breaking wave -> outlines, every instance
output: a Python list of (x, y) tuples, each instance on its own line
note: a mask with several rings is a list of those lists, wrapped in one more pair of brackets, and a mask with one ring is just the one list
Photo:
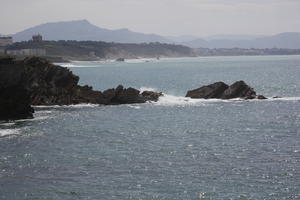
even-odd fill
[(236, 102), (264, 102), (283, 101), (300, 101), (300, 97), (289, 97), (277, 98), (273, 98), (271, 97), (265, 100), (253, 99), (255, 100), (246, 100), (238, 98), (228, 100), (218, 99), (194, 99), (187, 97), (164, 94), (164, 96), (160, 97), (158, 101), (153, 104), (157, 105), (166, 106), (202, 106), (206, 105), (210, 103), (214, 103), (225, 102), (229, 103)]
[(20, 130), (21, 129), (0, 129), (0, 138), (2, 137), (6, 137), (15, 135), (19, 135), (21, 133)]

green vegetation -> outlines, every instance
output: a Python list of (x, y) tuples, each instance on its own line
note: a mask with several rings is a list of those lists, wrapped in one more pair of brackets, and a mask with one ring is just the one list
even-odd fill
[(7, 48), (7, 50), (29, 49), (33, 48), (37, 48), (46, 49), (47, 56), (56, 57), (62, 57), (66, 59), (88, 60), (99, 59), (114, 59), (122, 57), (123, 58), (138, 58), (171, 57), (176, 57), (195, 56), (193, 49), (180, 45), (156, 43), (127, 44), (125, 43), (110, 43), (94, 41), (43, 41), (39, 42), (27, 41), (25, 42), (21, 42), (15, 43)]

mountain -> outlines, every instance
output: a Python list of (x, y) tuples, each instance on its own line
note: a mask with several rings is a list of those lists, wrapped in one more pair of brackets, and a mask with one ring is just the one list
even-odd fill
[(110, 30), (98, 27), (90, 23), (86, 20), (79, 20), (77, 21), (57, 22), (42, 24), (25, 30), (17, 33), (13, 35), (14, 41), (23, 41), (30, 40), (33, 35), (38, 33), (42, 35), (44, 40), (70, 40), (85, 41), (89, 40), (94, 41), (117, 42), (122, 43), (138, 43), (151, 42), (172, 43), (169, 40), (161, 36), (153, 34), (145, 34), (141, 33), (133, 32), (127, 29)]
[(245, 40), (240, 40), (218, 39), (214, 39), (210, 40), (198, 39), (186, 42), (184, 42), (181, 44), (194, 48), (256, 48), (260, 49), (265, 48), (279, 48), (296, 49), (300, 49), (300, 33), (292, 32), (287, 32), (285, 33), (281, 33), (276, 35), (270, 36), (259, 37), (257, 38)]
[(208, 41), (215, 40), (248, 40), (257, 39), (255, 38), (263, 37), (263, 35), (242, 35), (226, 34), (221, 34), (217, 35), (213, 35), (204, 37), (201, 39), (204, 39)]
[(98, 27), (90, 23), (86, 20), (76, 20), (78, 21), (55, 22), (43, 24), (30, 28), (12, 35), (15, 42), (31, 40), (32, 35), (40, 33), (42, 35), (44, 40), (56, 40), (54, 41), (62, 40), (91, 41), (98, 41), (122, 43), (147, 43), (154, 42), (179, 44), (195, 48), (259, 48), (257, 49), (266, 48), (275, 48), (300, 49), (300, 33), (292, 32), (288, 32), (270, 36), (246, 35), (214, 35), (201, 38), (192, 35), (172, 36), (166, 36), (166, 37), (154, 34), (147, 34), (135, 32), (125, 29), (112, 30)]
[(178, 43), (186, 42), (188, 41), (195, 40), (199, 38), (198, 36), (190, 35), (183, 35), (179, 36), (165, 36), (168, 40)]

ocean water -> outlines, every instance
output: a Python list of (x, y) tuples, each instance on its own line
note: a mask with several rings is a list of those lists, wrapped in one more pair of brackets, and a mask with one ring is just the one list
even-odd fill
[[(156, 103), (113, 106), (80, 105), (68, 106), (36, 107), (35, 119), (31, 120), (23, 120), (7, 123), (0, 123), (0, 200), (71, 200), (75, 199), (134, 200), (199, 200), (203, 199), (218, 200), (228, 199), (237, 200), (293, 200), (300, 199), (300, 56), (261, 56), (240, 57), (217, 57), (150, 60), (131, 60), (124, 62), (77, 62), (64, 64), (80, 77), (80, 84), (89, 84), (100, 90), (115, 87), (120, 83), (127, 87), (158, 90), (167, 94)], [(216, 100), (194, 100), (183, 97), (188, 90), (218, 81), (223, 81), (229, 84), (243, 79), (259, 93), (268, 97), (277, 96), (281, 98), (262, 101)]]

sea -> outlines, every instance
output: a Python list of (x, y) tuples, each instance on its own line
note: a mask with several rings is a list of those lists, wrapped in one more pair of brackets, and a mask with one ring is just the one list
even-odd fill
[[(209, 57), (161, 59), (146, 59), (128, 60), (124, 62), (106, 61), (61, 63), (79, 77), (81, 86), (87, 84), (98, 90), (113, 88), (120, 84), (126, 87), (133, 87), (142, 90), (151, 90), (160, 91), (166, 94), (157, 101), (141, 104), (110, 106), (102, 106), (87, 104), (68, 106), (35, 106), (34, 119), (0, 123), (0, 200), (170, 200), (300, 200), (300, 56), (237, 56), (235, 57)], [(220, 81), (231, 84), (242, 79), (259, 93), (266, 96), (269, 100), (216, 100), (192, 99), (184, 97), (187, 91), (205, 85)]]

